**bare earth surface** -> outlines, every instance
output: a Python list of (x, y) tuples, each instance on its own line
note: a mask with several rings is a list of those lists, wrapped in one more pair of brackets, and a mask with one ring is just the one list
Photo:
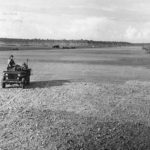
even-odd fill
[[(5, 89), (0, 89), (0, 149), (5, 150), (19, 150), (23, 149), (28, 150), (75, 150), (105, 150), (124, 150), (128, 149), (135, 150), (150, 150), (150, 80), (150, 74), (149, 67), (150, 61), (148, 56), (138, 47), (130, 47), (128, 48), (113, 49), (85, 50), (80, 50), (69, 52), (56, 52), (56, 50), (52, 52), (48, 52), (44, 54), (40, 51), (13, 52), (19, 62), (20, 60), (30, 56), (30, 65), (33, 69), (33, 73), (31, 85), (25, 89), (14, 87), (8, 87)], [(9, 51), (7, 52), (0, 52), (1, 70), (5, 68), (5, 62), (10, 53)]]

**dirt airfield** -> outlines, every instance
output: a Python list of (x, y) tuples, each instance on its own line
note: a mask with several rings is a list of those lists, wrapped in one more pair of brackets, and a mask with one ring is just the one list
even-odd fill
[(32, 69), (31, 85), (24, 89), (18, 88), (17, 86), (0, 89), (0, 150), (70, 150), (137, 150), (150, 150), (150, 73), (150, 55), (146, 54), (140, 47), (120, 47), (118, 48), (84, 49), (64, 50), (12, 51), (4, 51), (0, 52), (0, 71), (5, 70), (8, 57), (12, 52), (19, 64), (29, 58), (29, 65)]

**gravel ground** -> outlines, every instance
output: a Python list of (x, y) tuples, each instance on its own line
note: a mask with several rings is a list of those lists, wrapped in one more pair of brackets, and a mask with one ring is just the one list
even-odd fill
[(66, 81), (61, 81), (56, 81), (39, 83), (40, 85), (34, 82), (26, 89), (14, 88), (0, 89), (0, 150), (18, 150), (22, 149), (29, 150), (71, 150), (78, 149), (87, 150), (113, 150), (139, 149), (150, 150), (150, 119), (149, 115), (150, 111), (150, 82), (129, 81), (122, 84), (110, 83), (74, 82), (70, 83)]

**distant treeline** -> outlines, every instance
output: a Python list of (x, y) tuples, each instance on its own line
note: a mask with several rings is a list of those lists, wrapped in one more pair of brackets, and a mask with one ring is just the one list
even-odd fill
[(108, 47), (125, 46), (129, 46), (133, 44), (127, 42), (109, 41), (101, 41), (83, 40), (54, 40), (46, 39), (48, 40), (42, 39), (18, 39), (4, 38), (0, 38), (0, 48), (11, 48), (15, 50), (32, 48), (34, 49), (43, 48), (47, 49), (52, 48), (59, 48), (63, 49), (76, 48), (93, 48)]

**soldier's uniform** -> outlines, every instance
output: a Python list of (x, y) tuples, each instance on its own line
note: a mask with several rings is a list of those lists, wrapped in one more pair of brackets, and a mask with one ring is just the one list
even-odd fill
[(11, 69), (11, 68), (15, 67), (15, 62), (12, 55), (11, 55), (9, 59), (8, 60), (8, 64), (7, 69)]

